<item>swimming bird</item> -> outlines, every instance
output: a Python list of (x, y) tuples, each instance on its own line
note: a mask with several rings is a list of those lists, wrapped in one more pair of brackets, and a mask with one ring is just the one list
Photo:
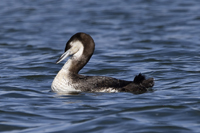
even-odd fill
[(148, 88), (153, 87), (154, 83), (154, 79), (152, 78), (146, 79), (144, 75), (140, 74), (136, 76), (135, 77), (133, 81), (127, 81), (105, 76), (86, 76), (78, 74), (81, 69), (85, 66), (90, 59), (93, 53), (95, 48), (95, 44), (94, 41), (91, 36), (85, 33), (75, 33), (69, 40), (66, 44), (65, 51), (63, 55), (58, 59), (56, 63), (60, 62), (69, 56), (71, 56), (58, 73), (54, 79), (51, 86), (52, 90), (55, 92), (63, 94), (64, 93), (68, 93), (89, 92), (124, 92), (141, 93), (146, 92)]

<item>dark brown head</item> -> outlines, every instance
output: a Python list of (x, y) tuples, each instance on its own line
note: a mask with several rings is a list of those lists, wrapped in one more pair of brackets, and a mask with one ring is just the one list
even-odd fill
[(95, 45), (94, 41), (91, 36), (85, 33), (76, 33), (76, 34), (72, 36), (66, 44), (65, 50), (64, 54), (60, 57), (56, 63), (58, 63), (65, 59), (66, 58), (70, 55), (73, 55), (73, 58), (77, 58), (75, 59), (82, 58), (86, 58), (88, 61), (92, 55), (94, 51)]

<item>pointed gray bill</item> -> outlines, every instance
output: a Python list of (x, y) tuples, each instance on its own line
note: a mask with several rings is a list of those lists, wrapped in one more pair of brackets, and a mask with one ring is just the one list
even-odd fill
[(69, 50), (67, 51), (63, 54), (61, 56), (56, 62), (56, 64), (57, 64), (66, 58), (70, 55), (70, 51)]

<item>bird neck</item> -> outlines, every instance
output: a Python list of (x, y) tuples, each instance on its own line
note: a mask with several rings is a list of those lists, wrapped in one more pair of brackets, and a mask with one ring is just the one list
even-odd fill
[(79, 71), (86, 65), (89, 60), (88, 58), (85, 58), (82, 56), (78, 58), (75, 58), (73, 57), (68, 60), (64, 65), (62, 69), (64, 69), (69, 72), (71, 73), (78, 74)]

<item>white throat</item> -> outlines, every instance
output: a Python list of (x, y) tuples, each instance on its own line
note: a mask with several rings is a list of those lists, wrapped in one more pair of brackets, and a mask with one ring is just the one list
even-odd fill
[(70, 52), (72, 55), (73, 56), (69, 59), (68, 60), (64, 65), (62, 69), (64, 69), (68, 71), (71, 66), (73, 62), (73, 60), (77, 60), (81, 59), (81, 57), (83, 54), (84, 49), (83, 44), (79, 41), (74, 41), (76, 42), (72, 42), (70, 43), (71, 47)]
[(70, 45), (71, 45), (71, 49), (70, 50), (73, 55), (72, 58), (78, 59), (79, 58), (82, 56), (84, 48), (83, 44), (79, 41), (74, 41), (76, 42), (71, 42)]

